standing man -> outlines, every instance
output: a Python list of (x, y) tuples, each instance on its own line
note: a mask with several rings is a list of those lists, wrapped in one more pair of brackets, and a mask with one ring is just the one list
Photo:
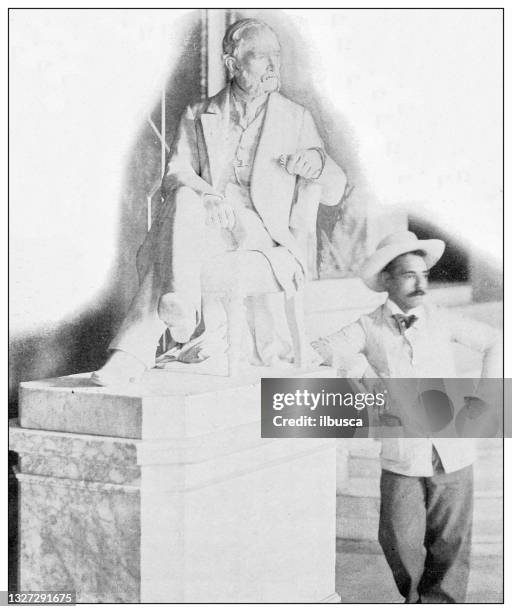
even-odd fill
[[(196, 329), (203, 310), (207, 341), (213, 306), (201, 302), (200, 279), (201, 264), (205, 259), (228, 250), (257, 250), (264, 254), (285, 293), (294, 292), (303, 280), (305, 264), (297, 236), (306, 224), (315, 226), (317, 204), (336, 205), (342, 198), (347, 183), (344, 173), (327, 154), (309, 111), (278, 93), (280, 85), (280, 44), (269, 25), (254, 19), (244, 19), (229, 26), (223, 41), (224, 62), (229, 79), (227, 87), (205, 102), (188, 107), (182, 117), (173, 145), (163, 187), (166, 197), (158, 216), (137, 255), (137, 263), (141, 284), (117, 335), (111, 343), (112, 354), (106, 365), (92, 376), (92, 382), (101, 385), (117, 384), (135, 379), (147, 368), (153, 367), (157, 341), (167, 326), (175, 342), (186, 344)], [(207, 357), (206, 342), (195, 345), (196, 359)]]
[[(432, 438), (384, 439), (381, 444), (381, 503), (379, 529), (379, 540), (399, 590), (407, 603), (455, 603), (464, 601), (468, 582), (472, 528), (474, 442), (470, 439)], [(385, 238), (362, 268), (361, 275), (367, 286), (374, 291), (387, 291), (389, 297), (382, 306), (336, 333), (312, 344), (327, 362), (341, 366), (341, 375), (352, 378), (457, 378), (451, 342), (458, 342), (483, 353), (482, 377), (501, 377), (501, 351), (498, 331), (488, 325), (451, 315), (448, 311), (424, 303), (428, 290), (428, 271), (441, 257), (445, 246), (442, 240), (419, 240), (412, 232), (398, 232)]]

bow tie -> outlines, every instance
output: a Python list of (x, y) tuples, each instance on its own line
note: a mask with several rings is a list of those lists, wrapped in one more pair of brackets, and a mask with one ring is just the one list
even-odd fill
[(408, 316), (401, 314), (395, 314), (391, 316), (396, 322), (400, 331), (402, 334), (414, 324), (418, 320), (417, 316), (413, 314)]

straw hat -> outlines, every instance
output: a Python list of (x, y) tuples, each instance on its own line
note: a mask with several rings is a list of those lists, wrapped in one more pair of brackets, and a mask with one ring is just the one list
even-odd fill
[(419, 240), (413, 232), (407, 231), (399, 231), (385, 237), (379, 244), (376, 251), (365, 261), (360, 270), (360, 275), (362, 279), (369, 288), (380, 293), (386, 289), (382, 286), (380, 274), (385, 267), (394, 259), (399, 256), (410, 252), (420, 250), (426, 253), (424, 257), (428, 270), (439, 260), (443, 253), (445, 248), (444, 241), (437, 239)]

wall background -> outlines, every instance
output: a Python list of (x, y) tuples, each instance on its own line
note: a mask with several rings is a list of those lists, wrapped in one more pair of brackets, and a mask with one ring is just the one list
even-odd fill
[[(167, 86), (168, 136), (171, 140), (178, 115), (189, 101), (198, 98), (200, 73), (200, 12), (195, 10), (28, 10), (10, 11), (10, 249), (11, 387), (13, 403), (19, 381), (94, 369), (102, 363), (109, 340), (121, 320), (137, 284), (133, 256), (144, 235), (146, 218), (145, 195), (159, 175), (159, 143), (145, 120), (151, 110), (157, 118), (160, 87)], [(469, 253), (484, 284), (494, 275), (497, 288), (501, 267), (501, 14), (496, 10), (331, 10), (285, 11), (235, 9), (236, 16), (260, 16), (276, 28), (283, 45), (283, 93), (309, 107), (332, 155), (347, 171), (354, 190), (344, 233), (334, 237), (341, 259), (351, 257), (355, 242), (360, 249), (371, 248), (402, 214), (412, 211), (452, 237), (455, 244)], [(362, 240), (361, 218), (369, 210), (368, 240)]]
[(134, 265), (135, 250), (144, 237), (146, 222), (146, 194), (160, 174), (159, 142), (145, 118), (158, 104), (159, 89), (167, 83), (175, 94), (168, 99), (170, 132), (187, 101), (199, 91), (199, 28), (196, 12), (157, 10), (31, 10), (11, 11), (10, 32), (11, 183), (10, 187), (11, 325), (11, 385), (14, 400), (18, 381), (95, 369), (105, 357), (105, 350), (132, 297), (137, 282)]

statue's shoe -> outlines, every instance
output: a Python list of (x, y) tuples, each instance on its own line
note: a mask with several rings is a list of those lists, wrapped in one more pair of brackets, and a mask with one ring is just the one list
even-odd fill
[(90, 379), (93, 384), (104, 387), (125, 385), (138, 382), (140, 378), (147, 368), (142, 362), (130, 354), (120, 350), (115, 350), (105, 365), (100, 370), (93, 372)]
[(158, 308), (158, 316), (166, 325), (169, 328), (171, 336), (176, 342), (184, 344), (189, 341), (197, 326), (196, 310), (181, 296), (176, 293), (169, 292), (160, 297)]

